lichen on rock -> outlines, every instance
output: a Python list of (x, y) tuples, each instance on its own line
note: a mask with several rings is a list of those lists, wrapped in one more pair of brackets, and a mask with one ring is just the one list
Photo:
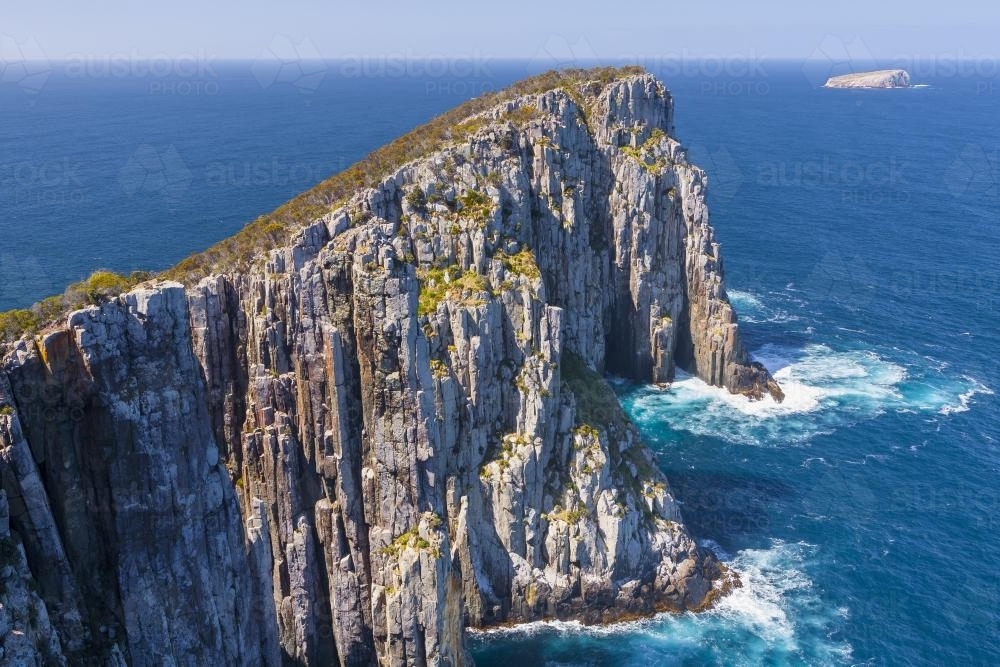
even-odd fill
[(404, 165), (300, 229), (290, 245), (269, 251), (259, 268), (222, 272), (190, 285), (159, 281), (71, 315), (64, 325), (13, 346), (2, 362), (0, 403), (13, 409), (0, 416), (4, 490), (25, 502), (10, 520), (23, 541), (27, 565), (45, 595), (55, 635), (42, 631), (34, 646), (51, 646), (71, 662), (85, 655), (139, 666), (195, 657), (200, 664), (466, 664), (465, 627), (553, 618), (605, 622), (663, 610), (700, 610), (735, 581), (731, 573), (689, 535), (669, 485), (603, 377), (610, 372), (644, 382), (670, 382), (677, 367), (755, 399), (781, 392), (764, 368), (750, 362), (724, 289), (721, 257), (705, 206), (706, 174), (689, 163), (674, 134), (670, 93), (652, 76), (630, 72), (617, 77), (578, 75), (575, 84), (509, 98), (458, 127), (451, 143)]

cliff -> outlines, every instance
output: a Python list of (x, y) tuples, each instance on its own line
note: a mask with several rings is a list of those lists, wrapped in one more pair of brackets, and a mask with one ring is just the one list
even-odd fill
[(735, 579), (687, 533), (669, 486), (602, 377), (609, 372), (643, 381), (667, 382), (679, 366), (715, 384), (756, 397), (781, 391), (762, 367), (749, 362), (723, 284), (723, 267), (705, 206), (706, 180), (673, 137), (671, 97), (651, 75), (629, 75), (603, 81), (582, 75), (571, 85), (506, 100), (455, 128), (453, 141), (337, 204), (250, 268), (213, 275), (193, 285), (156, 281), (72, 314), (61, 324), (11, 346), (0, 370), (0, 458), (2, 462), (0, 631), (7, 658), (24, 664), (466, 664), (464, 628), (555, 617), (601, 622), (664, 610), (701, 609)]
[(907, 88), (911, 86), (909, 74), (904, 70), (898, 69), (848, 74), (829, 78), (823, 86), (827, 88)]

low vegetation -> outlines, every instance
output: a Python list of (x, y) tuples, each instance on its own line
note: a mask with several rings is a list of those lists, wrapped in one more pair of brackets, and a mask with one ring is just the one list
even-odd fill
[(591, 434), (608, 425), (627, 422), (627, 418), (613, 390), (600, 374), (590, 369), (580, 357), (570, 352), (565, 352), (562, 356), (560, 367), (561, 382), (574, 394), (576, 402), (576, 423), (581, 434)]
[(481, 229), (485, 227), (492, 217), (496, 207), (494, 202), (488, 195), (476, 190), (469, 190), (458, 199), (461, 204), (460, 213), (462, 217), (474, 221)]
[(420, 288), (418, 300), (418, 316), (422, 317), (435, 312), (442, 301), (446, 299), (455, 300), (466, 306), (475, 306), (484, 304), (483, 294), (492, 295), (489, 284), (485, 277), (471, 270), (463, 271), (456, 264), (448, 267), (420, 271)]
[[(255, 263), (267, 251), (287, 244), (298, 230), (336, 208), (358, 191), (375, 186), (401, 165), (425, 156), (451, 143), (462, 140), (487, 121), (483, 118), (473, 118), (503, 102), (524, 95), (537, 94), (561, 87), (579, 100), (587, 85), (594, 87), (593, 93), (617, 78), (645, 73), (641, 66), (554, 70), (518, 82), (503, 90), (485, 94), (465, 102), (371, 153), (365, 158), (289, 201), (274, 211), (246, 225), (241, 231), (201, 252), (191, 256), (156, 277), (191, 285), (211, 274), (244, 270)], [(51, 297), (29, 309), (0, 313), (0, 343), (13, 340), (38, 330), (73, 309), (89, 303), (69, 294), (79, 283), (62, 296)], [(529, 105), (512, 112), (511, 121), (526, 122), (537, 113)], [(482, 208), (473, 208), (477, 214), (482, 214)], [(117, 285), (108, 290), (120, 289)]]
[(495, 463), (498, 471), (503, 472), (509, 468), (511, 460), (516, 456), (519, 449), (532, 443), (532, 436), (522, 433), (507, 433), (501, 439), (500, 444), (500, 448), (495, 458), (485, 461), (480, 470), (480, 477), (484, 480), (492, 479), (491, 466)]
[(620, 150), (624, 153), (637, 161), (648, 171), (656, 175), (662, 174), (663, 169), (668, 165), (666, 159), (662, 157), (656, 157), (653, 152), (654, 148), (659, 145), (665, 135), (661, 129), (657, 128), (652, 131), (650, 135), (640, 146), (636, 147), (624, 146)]
[(524, 276), (532, 280), (536, 280), (542, 277), (533, 252), (529, 249), (525, 248), (512, 255), (501, 252), (495, 256), (503, 263), (504, 268), (509, 272)]
[(503, 118), (518, 127), (522, 127), (531, 121), (544, 115), (535, 105), (524, 105), (504, 114)]
[(411, 191), (406, 196), (406, 201), (409, 207), (415, 212), (421, 215), (426, 215), (428, 212), (428, 204), (426, 195), (422, 188), (418, 185), (415, 185)]
[[(410, 549), (427, 553), (437, 559), (441, 554), (440, 547), (421, 535), (420, 526), (414, 526), (394, 539), (392, 543), (381, 549), (382, 554), (397, 559), (405, 550)], [(423, 522), (426, 526), (428, 531), (437, 531), (442, 524), (442, 519), (438, 516), (429, 512), (422, 515)]]
[(73, 310), (101, 303), (122, 293), (151, 278), (151, 274), (144, 272), (134, 272), (126, 277), (109, 271), (98, 270), (85, 280), (70, 285), (62, 295), (49, 297), (37, 303), (29, 309), (20, 309), (0, 313), (0, 343), (15, 340), (26, 334), (36, 334), (42, 327)]
[(574, 525), (578, 523), (589, 514), (587, 508), (581, 501), (577, 500), (573, 508), (563, 508), (557, 504), (551, 513), (543, 513), (542, 517), (549, 521), (560, 521), (570, 525)]

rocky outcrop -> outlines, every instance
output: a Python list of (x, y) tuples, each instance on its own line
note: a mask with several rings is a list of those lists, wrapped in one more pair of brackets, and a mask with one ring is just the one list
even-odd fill
[(907, 88), (911, 86), (909, 73), (902, 69), (891, 69), (842, 75), (829, 78), (823, 86), (827, 88)]
[(5, 493), (0, 490), (0, 601), (0, 663), (12, 665), (62, 665), (66, 664), (58, 636), (51, 624), (45, 602), (38, 596), (35, 584), (25, 558), (23, 547), (11, 532), (9, 525), (9, 507)]
[(5, 597), (0, 617), (46, 610), (48, 620), (10, 650), (100, 664), (466, 664), (464, 627), (555, 617), (601, 622), (662, 610), (700, 610), (735, 581), (687, 532), (668, 484), (602, 377), (609, 372), (648, 382), (669, 382), (678, 366), (738, 393), (781, 396), (764, 367), (750, 363), (724, 290), (722, 262), (704, 204), (706, 175), (688, 162), (673, 135), (671, 98), (658, 81), (643, 75), (517, 98), (463, 124), (452, 145), (399, 170), (303, 229), (293, 245), (271, 252), (260, 269), (211, 277), (192, 287), (160, 282), (73, 314), (64, 327), (14, 346), (0, 372), (0, 441), (12, 526), (18, 537), (16, 585), (38, 587), (40, 599)]

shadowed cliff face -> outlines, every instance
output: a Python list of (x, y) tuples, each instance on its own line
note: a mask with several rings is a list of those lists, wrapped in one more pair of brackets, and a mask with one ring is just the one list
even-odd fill
[(644, 381), (667, 382), (678, 365), (713, 383), (756, 397), (780, 391), (763, 368), (749, 363), (722, 282), (722, 266), (704, 203), (705, 175), (687, 162), (673, 134), (671, 99), (655, 78), (639, 76), (521, 98), (470, 121), (456, 145), (405, 167), (302, 231), (294, 246), (273, 252), (259, 271), (208, 278), (193, 288), (162, 282), (72, 315), (64, 328), (16, 346), (3, 361), (0, 389), (0, 443), (12, 534), (11, 588), (39, 591), (3, 599), (14, 616), (45, 613), (15, 648), (26, 661), (99, 656), (98, 663), (148, 665), (195, 660), (200, 664), (465, 664), (464, 627), (556, 617), (601, 622), (662, 610), (700, 609), (734, 581), (728, 572), (688, 536), (669, 486), (600, 374), (607, 371)]

